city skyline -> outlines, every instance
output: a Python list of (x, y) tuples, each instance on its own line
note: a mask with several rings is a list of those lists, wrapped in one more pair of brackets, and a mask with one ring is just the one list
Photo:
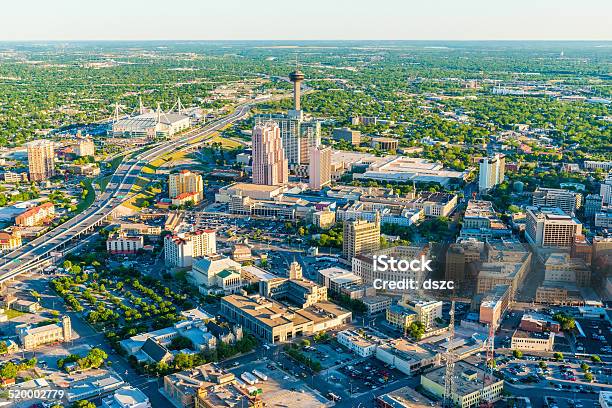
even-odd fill
[[(607, 24), (612, 13), (612, 4), (602, 0), (582, 2), (544, 0), (536, 4), (523, 0), (493, 7), (481, 0), (459, 3), (446, 0), (430, 4), (404, 2), (387, 0), (375, 7), (364, 1), (349, 2), (345, 1), (327, 2), (316, 0), (294, 12), (300, 18), (292, 18), (290, 9), (281, 1), (269, 0), (264, 3), (239, 2), (207, 4), (191, 0), (183, 3), (183, 7), (166, 8), (164, 3), (136, 1), (124, 3), (113, 0), (100, 4), (88, 4), (86, 9), (74, 0), (64, 0), (51, 3), (29, 0), (16, 5), (3, 5), (5, 21), (0, 29), (0, 41), (149, 40), (337, 40), (603, 40), (612, 40), (612, 31)], [(274, 25), (255, 25), (251, 22), (260, 19), (274, 19)], [(150, 24), (157, 19), (163, 19), (165, 24)]]

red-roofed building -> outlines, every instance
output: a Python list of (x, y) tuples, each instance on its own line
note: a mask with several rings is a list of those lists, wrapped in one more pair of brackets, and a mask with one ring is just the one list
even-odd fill
[(174, 198), (172, 198), (172, 205), (178, 206), (183, 205), (184, 205), (190, 202), (194, 204), (197, 204), (200, 200), (201, 193), (199, 192), (185, 192), (187, 193), (182, 193), (177, 196)]
[(53, 204), (49, 202), (29, 209), (15, 218), (15, 224), (19, 226), (29, 227), (39, 225), (52, 220), (54, 216), (55, 212), (55, 208)]

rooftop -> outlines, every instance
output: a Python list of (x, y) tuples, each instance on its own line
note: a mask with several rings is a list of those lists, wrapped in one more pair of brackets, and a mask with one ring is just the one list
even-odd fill
[[(483, 378), (485, 378), (485, 373), (482, 369), (462, 361), (458, 361), (455, 366), (455, 371), (459, 374), (455, 377), (454, 386), (455, 386), (457, 395), (464, 396), (481, 391), (483, 387)], [(437, 384), (444, 388), (445, 380), (445, 367), (441, 367), (422, 375)], [(491, 385), (492, 383), (503, 382), (503, 380), (492, 378), (487, 375), (485, 380), (487, 385)]]

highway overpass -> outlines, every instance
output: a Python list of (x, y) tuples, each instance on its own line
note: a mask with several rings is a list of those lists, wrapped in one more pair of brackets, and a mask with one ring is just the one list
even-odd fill
[(40, 261), (50, 257), (53, 252), (60, 251), (70, 242), (92, 232), (96, 227), (100, 225), (113, 213), (114, 209), (125, 201), (144, 166), (151, 161), (169, 152), (180, 149), (197, 139), (208, 136), (227, 125), (243, 118), (247, 115), (253, 103), (262, 102), (260, 100), (255, 102), (240, 105), (230, 114), (222, 118), (210, 122), (202, 127), (191, 130), (177, 138), (159, 143), (133, 157), (126, 156), (117, 168), (109, 181), (104, 192), (98, 195), (90, 207), (69, 220), (50, 231), (0, 258), (0, 284), (10, 280), (21, 274), (39, 268)]

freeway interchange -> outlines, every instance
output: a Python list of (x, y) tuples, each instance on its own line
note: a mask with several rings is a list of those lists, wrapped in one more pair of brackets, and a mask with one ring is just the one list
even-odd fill
[(191, 130), (175, 139), (159, 143), (133, 157), (126, 156), (112, 176), (104, 192), (97, 196), (92, 205), (69, 220), (50, 231), (0, 258), (0, 284), (12, 279), (21, 274), (29, 271), (36, 262), (49, 257), (52, 252), (60, 250), (72, 240), (92, 231), (110, 215), (114, 209), (125, 201), (143, 167), (153, 159), (180, 148), (196, 139), (208, 136), (227, 125), (245, 117), (251, 108), (252, 103), (246, 103), (237, 106), (234, 112), (220, 119), (210, 122), (202, 127)]

